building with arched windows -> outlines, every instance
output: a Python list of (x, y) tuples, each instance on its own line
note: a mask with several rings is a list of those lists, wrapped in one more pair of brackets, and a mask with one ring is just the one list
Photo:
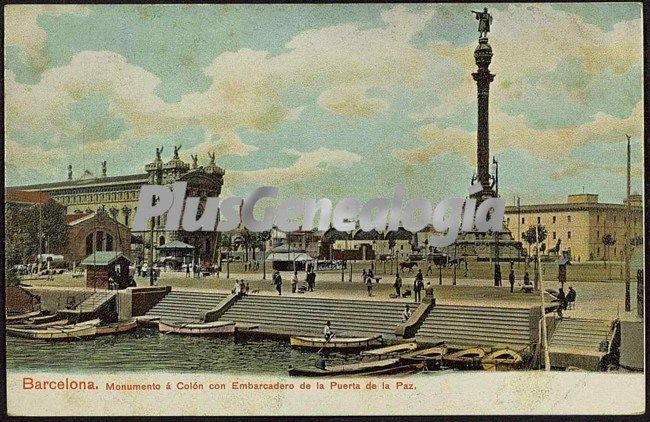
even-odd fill
[[(223, 185), (224, 170), (215, 164), (213, 155), (207, 165), (199, 166), (196, 159), (192, 165), (181, 160), (176, 149), (171, 160), (163, 163), (160, 150), (153, 161), (145, 166), (145, 172), (128, 175), (107, 176), (106, 162), (102, 163), (101, 176), (96, 176), (86, 169), (78, 179), (73, 177), (72, 165), (68, 166), (68, 179), (63, 181), (22, 186), (8, 187), (7, 191), (37, 192), (46, 194), (64, 207), (70, 224), (76, 234), (71, 237), (70, 250), (66, 256), (72, 261), (80, 261), (79, 257), (88, 251), (116, 250), (128, 237), (128, 241), (139, 239), (140, 243), (132, 248), (130, 244), (123, 245), (119, 250), (136, 262), (147, 259), (149, 249), (153, 243), (154, 260), (158, 246), (173, 240), (180, 240), (195, 247), (197, 259), (211, 262), (214, 256), (214, 248), (217, 243), (214, 232), (204, 232), (166, 231), (164, 227), (166, 222), (164, 216), (155, 219), (152, 236), (150, 231), (139, 233), (130, 232), (128, 236), (122, 236), (123, 231), (132, 227), (139, 198), (140, 189), (143, 184), (171, 185), (175, 182), (182, 181), (187, 182), (187, 196), (199, 197), (203, 199), (219, 196)], [(106, 223), (105, 230), (97, 229), (94, 224), (100, 225)], [(123, 227), (112, 232), (109, 227)]]

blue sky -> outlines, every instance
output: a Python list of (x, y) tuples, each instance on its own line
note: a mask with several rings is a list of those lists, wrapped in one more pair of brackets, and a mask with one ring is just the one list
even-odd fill
[[(154, 157), (155, 146), (165, 145), (164, 159), (171, 159), (172, 145), (182, 144), (182, 158), (198, 152), (200, 164), (208, 164), (207, 152), (216, 152), (219, 164), (226, 169), (225, 194), (246, 194), (253, 186), (279, 185), (281, 194), (338, 199), (347, 196), (366, 198), (390, 195), (395, 184), (406, 183), (408, 195), (435, 199), (466, 195), (475, 164), (476, 90), (471, 76), (477, 33), (472, 13), (484, 5), (372, 5), (190, 5), (58, 6), (13, 5), (5, 8), (6, 178), (7, 185), (64, 180), (70, 163), (78, 177), (85, 168), (99, 174), (101, 161), (107, 160), (110, 175), (140, 172)], [(625, 132), (633, 137), (633, 189), (642, 191), (642, 26), (640, 5), (631, 3), (591, 4), (501, 4), (489, 6), (494, 18), (490, 41), (494, 51), (490, 109), (491, 153), (500, 161), (500, 192), (509, 203), (514, 195), (521, 195), (523, 203), (564, 201), (566, 194), (585, 191), (600, 194), (603, 201), (622, 202), (625, 188)]]

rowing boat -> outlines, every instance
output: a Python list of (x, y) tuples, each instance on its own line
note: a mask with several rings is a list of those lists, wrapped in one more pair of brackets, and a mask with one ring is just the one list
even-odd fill
[(523, 359), (521, 355), (517, 352), (508, 348), (504, 348), (491, 353), (483, 357), (481, 361), (484, 370), (495, 371), (516, 369), (521, 366)]
[(170, 334), (199, 335), (213, 336), (224, 335), (233, 335), (235, 331), (235, 323), (230, 321), (218, 321), (206, 323), (168, 323), (161, 321), (157, 324), (161, 333)]
[(415, 350), (417, 347), (417, 343), (413, 342), (403, 343), (381, 348), (371, 350), (363, 351), (359, 354), (363, 357), (363, 361), (377, 360), (392, 357), (401, 353)]
[(408, 375), (424, 371), (427, 367), (426, 363), (420, 362), (415, 362), (417, 363), (401, 364), (398, 366), (393, 367), (384, 369), (380, 369), (375, 371), (369, 372), (365, 372), (358, 375), (364, 377), (367, 376), (392, 375)]
[(49, 327), (45, 329), (19, 329), (8, 327), (6, 329), (7, 334), (13, 336), (36, 340), (56, 341), (59, 340), (77, 340), (94, 337), (96, 333), (96, 327), (91, 325), (77, 325), (79, 326), (69, 328), (65, 327)]
[(137, 328), (137, 322), (134, 318), (132, 320), (104, 325), (100, 325), (96, 327), (96, 333), (99, 337), (99, 335), (107, 335), (124, 333), (132, 331)]
[(421, 362), (426, 364), (428, 370), (438, 370), (442, 365), (443, 357), (448, 351), (447, 347), (443, 345), (414, 351), (399, 356), (403, 363), (414, 363)]
[(319, 349), (361, 349), (384, 344), (381, 334), (376, 336), (361, 338), (333, 338), (328, 341), (321, 337), (308, 337), (290, 336), (290, 343), (292, 347)]
[(26, 319), (36, 317), (40, 315), (41, 315), (42, 311), (38, 310), (40, 311), (34, 311), (22, 314), (14, 315), (7, 315), (6, 318), (6, 323), (10, 324), (19, 322)]
[(27, 319), (26, 323), (31, 324), (37, 324), (48, 323), (54, 321), (58, 318), (58, 314), (51, 314), (47, 315), (42, 315)]
[(364, 373), (368, 373), (391, 368), (399, 366), (399, 359), (396, 358), (392, 359), (387, 359), (369, 362), (366, 362), (328, 367), (324, 369), (316, 368), (290, 368), (288, 372), (292, 376), (303, 376), (307, 377), (357, 375)]
[(485, 350), (479, 347), (478, 347), (464, 349), (450, 354), (443, 355), (443, 361), (446, 366), (461, 369), (477, 369), (481, 368), (481, 359), (485, 356), (486, 352)]
[(61, 320), (57, 320), (45, 323), (37, 324), (13, 324), (9, 327), (19, 329), (27, 329), (31, 330), (36, 329), (41, 329), (51, 327), (60, 326), (64, 326), (69, 322), (66, 318)]

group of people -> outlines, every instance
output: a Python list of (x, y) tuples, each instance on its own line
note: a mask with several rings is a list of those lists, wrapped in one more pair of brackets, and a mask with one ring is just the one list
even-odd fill
[(191, 264), (189, 263), (185, 265), (186, 277), (186, 278), (190, 278), (191, 276), (191, 272), (193, 272), (193, 277), (196, 278), (200, 278), (200, 266), (197, 264)]
[[(292, 293), (303, 293), (307, 291), (313, 292), (315, 288), (316, 278), (316, 274), (311, 267), (309, 268), (305, 278), (306, 287), (303, 283), (298, 276), (298, 271), (294, 271), (294, 273), (291, 282), (291, 289)], [(282, 295), (282, 283), (283, 283), (281, 275), (279, 271), (275, 270), (272, 276), (272, 281), (279, 295)]]
[(234, 288), (232, 289), (231, 293), (235, 294), (240, 298), (245, 295), (249, 295), (248, 294), (250, 290), (250, 287), (248, 282), (245, 283), (243, 279), (239, 280), (236, 280), (234, 284)]
[[(419, 270), (415, 277), (413, 287), (414, 296), (415, 302), (421, 302), (421, 291), (425, 288), (424, 281), (424, 277), (421, 270)], [(396, 295), (397, 298), (401, 297), (401, 290), (403, 283), (398, 271), (393, 285), (395, 289)]]
[(569, 309), (575, 309), (576, 292), (573, 287), (569, 286), (569, 290), (565, 293), (563, 288), (561, 286), (558, 292), (557, 299), (560, 303), (557, 308), (558, 317), (562, 320), (563, 316), (562, 311)]

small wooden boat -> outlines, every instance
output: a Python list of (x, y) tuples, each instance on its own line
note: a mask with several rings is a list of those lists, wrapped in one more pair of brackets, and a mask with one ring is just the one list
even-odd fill
[(139, 326), (148, 327), (158, 328), (159, 322), (161, 318), (157, 316), (139, 316), (135, 318), (137, 323)]
[(372, 376), (395, 375), (399, 375), (403, 376), (421, 372), (427, 369), (427, 364), (422, 362), (413, 363), (396, 366), (391, 368), (381, 369), (375, 371), (369, 372), (365, 372), (358, 375), (359, 377)]
[(443, 361), (443, 357), (447, 352), (448, 350), (446, 346), (442, 345), (425, 349), (418, 350), (400, 355), (400, 359), (405, 363), (415, 363), (420, 362), (425, 363), (428, 370), (437, 370), (441, 368)]
[(91, 325), (80, 325), (71, 328), (61, 327), (49, 327), (45, 329), (19, 329), (8, 327), (6, 329), (7, 334), (13, 336), (36, 340), (54, 341), (61, 340), (80, 340), (94, 337), (96, 333), (96, 327)]
[(356, 375), (373, 372), (381, 370), (385, 370), (399, 366), (399, 359), (395, 358), (375, 361), (333, 366), (322, 369), (314, 367), (315, 368), (290, 368), (288, 372), (292, 376), (318, 377), (323, 376), (341, 376)]
[(321, 337), (308, 337), (290, 336), (290, 343), (292, 347), (316, 349), (361, 349), (376, 346), (383, 345), (383, 339), (381, 335), (362, 338), (339, 338), (335, 337), (327, 341)]
[(69, 323), (67, 319), (63, 319), (61, 320), (57, 320), (45, 323), (37, 324), (13, 324), (9, 327), (19, 329), (41, 329), (51, 327), (60, 326), (64, 326)]
[(218, 321), (207, 323), (168, 323), (161, 321), (157, 324), (161, 333), (170, 334), (199, 335), (211, 336), (224, 335), (233, 335), (235, 331), (235, 323), (230, 321)]
[(491, 353), (484, 356), (481, 362), (484, 370), (496, 371), (501, 370), (510, 370), (519, 368), (523, 361), (522, 355), (512, 349), (504, 348)]
[(50, 314), (48, 315), (43, 315), (27, 319), (26, 323), (33, 324), (39, 324), (51, 322), (57, 320), (57, 318), (59, 318), (57, 314)]
[(137, 322), (134, 318), (132, 320), (104, 325), (100, 325), (96, 326), (96, 333), (98, 336), (103, 335), (108, 335), (124, 333), (132, 331), (137, 328)]
[(363, 351), (359, 354), (363, 357), (363, 361), (368, 361), (388, 358), (390, 357), (394, 357), (399, 354), (415, 350), (417, 347), (417, 343), (413, 342), (403, 343), (381, 348), (371, 350)]
[(485, 350), (479, 347), (478, 347), (464, 349), (450, 354), (443, 355), (443, 361), (446, 366), (459, 369), (481, 369), (481, 359), (485, 356), (486, 352)]
[(7, 315), (6, 318), (6, 323), (8, 324), (17, 323), (30, 318), (36, 317), (42, 314), (42, 311), (38, 310), (40, 311), (34, 311), (22, 314), (12, 315)]
[(101, 320), (99, 319), (94, 319), (90, 320), (73, 323), (69, 323), (61, 327), (65, 328), (74, 328), (80, 326), (97, 326), (101, 324)]

